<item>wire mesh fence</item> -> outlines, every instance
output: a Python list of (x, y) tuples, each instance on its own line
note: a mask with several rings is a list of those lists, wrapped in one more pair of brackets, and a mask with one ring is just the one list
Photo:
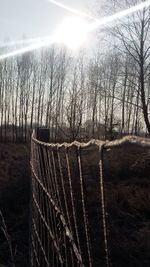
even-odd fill
[[(107, 242), (106, 219), (103, 182), (102, 159), (102, 151), (103, 143), (98, 141), (85, 145), (75, 142), (71, 144), (51, 144), (43, 143), (32, 137), (31, 155), (31, 164), (33, 177), (32, 182), (32, 239), (32, 266), (98, 266), (100, 261), (106, 261), (107, 266), (109, 266)], [(88, 174), (92, 161), (96, 161), (92, 176)], [(96, 193), (92, 200), (90, 194)], [(92, 219), (92, 213), (95, 213), (93, 222)], [(89, 149), (91, 158), (88, 159)], [(96, 178), (95, 184), (91, 181)], [(91, 188), (93, 183), (95, 188)]]
[[(31, 146), (32, 189), (32, 230), (31, 241), (32, 245), (31, 266), (49, 267), (66, 266), (89, 266), (93, 267), (104, 266), (108, 267), (111, 265), (110, 260), (109, 239), (107, 217), (107, 213), (105, 201), (105, 193), (103, 173), (103, 153), (104, 149), (109, 149), (120, 144), (119, 141), (115, 142), (102, 142), (97, 140), (93, 140), (86, 144), (75, 142), (69, 144), (65, 143), (61, 144), (50, 144), (37, 140), (34, 132), (32, 137)], [(142, 140), (141, 144), (144, 146), (145, 144)], [(133, 137), (132, 142), (136, 142)]]

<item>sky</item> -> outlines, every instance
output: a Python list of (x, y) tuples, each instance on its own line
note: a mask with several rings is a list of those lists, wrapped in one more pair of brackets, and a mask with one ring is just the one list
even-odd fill
[[(67, 17), (71, 16), (72, 14), (52, 4), (47, 0), (0, 0), (0, 41), (3, 41), (9, 39), (12, 41), (14, 40), (21, 39), (23, 36), (27, 38), (32, 38), (48, 36), (55, 31), (60, 23)], [(90, 11), (93, 7), (94, 0), (59, 0), (61, 3), (66, 4), (77, 9), (90, 13)]]
[[(68, 5), (70, 8), (78, 10), (83, 13), (86, 13), (95, 18), (101, 20), (99, 21), (107, 25), (108, 21), (113, 25), (112, 19), (109, 21), (107, 16), (111, 14), (111, 10), (109, 7), (109, 14), (105, 13), (105, 9), (102, 8), (103, 4), (107, 5), (106, 4), (105, 0), (0, 0), (0, 47), (3, 54), (4, 52), (3, 47), (8, 46), (8, 48), (17, 44), (17, 40), (25, 39), (29, 39), (31, 44), (31, 39), (36, 39), (36, 44), (41, 45), (36, 38), (52, 37), (52, 43), (56, 42), (60, 42), (65, 39), (65, 45), (69, 46), (71, 40), (71, 50), (76, 42), (75, 38), (85, 46), (89, 49), (93, 48), (94, 50), (97, 40), (101, 43), (101, 47), (103, 46), (102, 42), (106, 37), (105, 27), (100, 24), (96, 22), (96, 29), (95, 26), (95, 22), (92, 17), (92, 28), (90, 29), (88, 24), (84, 22), (87, 25), (82, 25), (81, 21), (77, 24), (77, 20), (74, 20), (74, 26), (70, 20), (66, 22), (66, 18), (76, 16), (69, 11), (68, 11), (50, 2), (51, 1), (59, 1), (61, 4)], [(114, 10), (113, 13), (113, 19), (115, 24), (119, 22), (115, 21), (118, 19), (118, 13), (114, 15)], [(87, 40), (81, 41), (83, 36), (87, 31)], [(118, 12), (121, 11), (121, 16), (126, 10), (118, 10)], [(27, 45), (25, 41), (23, 41), (23, 45)], [(150, 0), (147, 0), (147, 4), (149, 4)], [(64, 26), (63, 23), (65, 20), (66, 24)], [(60, 27), (61, 23), (63, 27)], [(52, 44), (48, 42), (48, 45)], [(44, 46), (46, 44), (44, 41)], [(20, 53), (25, 53), (21, 51)], [(89, 20), (86, 21), (89, 23)], [(111, 42), (111, 39), (108, 41)], [(140, 6), (141, 9), (141, 3)]]

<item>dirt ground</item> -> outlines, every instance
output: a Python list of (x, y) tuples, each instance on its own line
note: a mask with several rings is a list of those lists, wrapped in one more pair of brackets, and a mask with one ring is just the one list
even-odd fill
[[(10, 237), (12, 250), (14, 258), (14, 262), (16, 267), (29, 267), (29, 199), (30, 185), (29, 154), (28, 149), (25, 145), (7, 144), (0, 144), (0, 209), (2, 212), (7, 228), (8, 233)], [(9, 247), (3, 232), (2, 231), (2, 223), (0, 226), (0, 266), (12, 266)]]
[(141, 147), (135, 144), (125, 144), (121, 146), (114, 148), (105, 152), (104, 159), (105, 186), (106, 194), (106, 199), (108, 211), (108, 219), (109, 239), (110, 255), (112, 266), (117, 267), (146, 267), (150, 266), (150, 148), (146, 147)]
[[(125, 144), (104, 151), (104, 182), (107, 211), (108, 239), (111, 267), (150, 267), (150, 261), (150, 186), (150, 148), (138, 146), (137, 144)], [(29, 154), (28, 149), (23, 145), (0, 145), (0, 205), (11, 239), (13, 252), (15, 260), (15, 266), (20, 267), (29, 267), (29, 201), (30, 183)], [(94, 146), (81, 150), (84, 190), (85, 202), (87, 213), (89, 220), (89, 233), (91, 238), (92, 254), (94, 258), (94, 267), (105, 266), (104, 251), (104, 246), (102, 228), (102, 223), (99, 219), (101, 215), (100, 204), (99, 170), (98, 166), (99, 158), (98, 150)], [(85, 234), (83, 230), (83, 221), (81, 197), (79, 185), (79, 171), (77, 167), (77, 159), (75, 159), (75, 147), (69, 150), (73, 191), (74, 194), (77, 220), (81, 237), (81, 245), (84, 254), (85, 248)], [(0, 266), (12, 266), (10, 260), (10, 255), (7, 242), (2, 232), (0, 232)], [(62, 159), (62, 163), (65, 167), (64, 149), (60, 152)], [(68, 172), (64, 167), (64, 176)], [(70, 197), (68, 192), (68, 203)], [(65, 181), (67, 186), (69, 181)]]

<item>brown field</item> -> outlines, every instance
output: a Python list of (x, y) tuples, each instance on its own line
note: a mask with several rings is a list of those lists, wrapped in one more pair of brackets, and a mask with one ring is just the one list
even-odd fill
[(105, 159), (104, 164), (106, 187), (106, 198), (108, 210), (109, 241), (110, 251), (112, 266), (119, 267), (148, 267), (150, 263), (150, 190), (150, 148), (142, 147), (135, 144), (131, 145), (125, 143), (123, 146), (117, 147), (105, 153)]
[[(137, 144), (124, 144), (104, 151), (104, 169), (105, 195), (107, 207), (108, 238), (110, 258), (113, 267), (149, 267), (150, 257), (150, 183), (150, 148), (138, 146)], [(0, 207), (3, 213), (11, 238), (16, 267), (25, 267), (29, 266), (29, 190), (29, 153), (25, 146), (21, 145), (0, 145)], [(87, 214), (89, 219), (89, 232), (91, 237), (92, 251), (94, 258), (94, 267), (105, 266), (102, 226), (102, 221), (99, 222), (100, 210), (100, 191), (99, 187), (98, 150), (94, 145), (81, 150), (84, 188)], [(73, 185), (73, 192), (75, 200), (75, 205), (77, 209), (77, 220), (79, 227), (79, 232), (81, 236), (83, 252), (84, 252), (85, 238), (83, 227), (83, 218), (81, 210), (81, 198), (79, 184), (77, 181), (79, 178), (76, 157), (74, 157), (75, 149), (73, 146), (69, 151), (71, 170)], [(10, 266), (10, 262), (8, 246), (2, 233), (0, 233), (0, 264), (4, 264), (4, 266)], [(60, 153), (63, 166), (65, 166), (64, 150), (62, 149)], [(64, 177), (67, 172), (66, 168), (63, 167)], [(70, 197), (68, 190), (68, 198)], [(66, 180), (66, 187), (68, 183)]]
[[(9, 235), (11, 240), (13, 253), (16, 267), (25, 267), (29, 266), (29, 187), (29, 172), (29, 153), (27, 147), (20, 145), (7, 145), (1, 144), (0, 147), (0, 208), (3, 214)], [(10, 253), (8, 247), (8, 243), (5, 237), (0, 228), (0, 266), (12, 266), (10, 260)]]

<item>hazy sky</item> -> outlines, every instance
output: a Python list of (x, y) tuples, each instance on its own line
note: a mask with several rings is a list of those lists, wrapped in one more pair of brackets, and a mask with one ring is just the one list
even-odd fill
[[(54, 32), (58, 25), (64, 18), (73, 15), (68, 12), (52, 4), (46, 0), (0, 0), (0, 42), (9, 37), (11, 41), (12, 40), (21, 39), (24, 34), (28, 38), (33, 38), (37, 37), (46, 36)], [(95, 0), (58, 0), (61, 2), (70, 6), (86, 12), (89, 12), (93, 6)]]

